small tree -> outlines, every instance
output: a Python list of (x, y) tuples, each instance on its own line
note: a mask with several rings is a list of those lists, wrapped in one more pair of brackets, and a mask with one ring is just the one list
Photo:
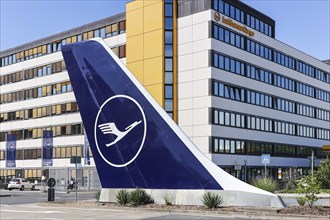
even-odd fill
[(323, 189), (330, 189), (330, 158), (328, 155), (327, 158), (322, 160), (319, 166), (317, 172), (316, 170), (315, 176), (317, 180), (320, 184), (320, 187)]
[(308, 205), (312, 208), (314, 204), (318, 199), (316, 195), (316, 194), (320, 193), (320, 188), (319, 183), (314, 176), (313, 178), (311, 174), (311, 173), (306, 176), (302, 178), (303, 179), (297, 181), (297, 185), (298, 189), (297, 190), (299, 194), (305, 194), (305, 196), (304, 196)]

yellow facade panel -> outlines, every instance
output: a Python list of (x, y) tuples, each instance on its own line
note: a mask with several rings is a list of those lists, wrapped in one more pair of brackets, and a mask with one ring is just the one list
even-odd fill
[(162, 2), (154, 4), (144, 7), (144, 14), (143, 12), (144, 20), (144, 33), (160, 29), (164, 28), (163, 27), (163, 6)]
[(144, 0), (144, 7), (147, 6), (157, 3), (162, 3), (162, 0)]
[(163, 86), (162, 84), (159, 84), (155, 85), (145, 86), (145, 87), (147, 90), (153, 97), (158, 103), (159, 105), (163, 107), (163, 102), (164, 98), (163, 93)]
[(126, 4), (126, 13), (130, 11), (131, 11), (142, 8), (143, 6), (143, 4), (144, 0), (134, 0), (136, 1), (132, 1)]
[(136, 62), (132, 62), (127, 64), (128, 69), (130, 70), (139, 81), (142, 85), (143, 84), (144, 78), (144, 76), (143, 61), (138, 61)]
[(144, 34), (144, 59), (148, 59), (154, 57), (162, 56), (163, 52), (163, 32), (160, 28), (160, 30), (149, 32)]
[(144, 49), (143, 42), (143, 35), (138, 35), (133, 37), (127, 38), (127, 46), (126, 48), (127, 52), (126, 63), (134, 62), (138, 61), (143, 60), (143, 53), (144, 55), (143, 47)]
[(143, 33), (143, 11), (144, 11), (142, 7), (141, 9), (137, 9), (126, 13), (126, 34), (127, 38), (138, 35)]
[(163, 82), (163, 60), (162, 56), (160, 56), (158, 57), (144, 60), (144, 84), (145, 86), (158, 84), (162, 84)]

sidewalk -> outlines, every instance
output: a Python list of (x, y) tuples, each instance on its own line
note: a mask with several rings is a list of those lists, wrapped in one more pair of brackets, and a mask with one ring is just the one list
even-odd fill
[(115, 204), (99, 204), (98, 206), (95, 200), (86, 200), (84, 201), (80, 201), (77, 203), (46, 203), (40, 204), (40, 206), (57, 208), (61, 207), (65, 207), (69, 209), (79, 208), (83, 208), (85, 210), (114, 210), (121, 211), (125, 213), (135, 212), (156, 213), (168, 213), (178, 215), (189, 215), (193, 216), (218, 217), (240, 218), (263, 219), (288, 219), (305, 220), (309, 219), (322, 220), (324, 219), (329, 220), (330, 214), (327, 216), (310, 215), (292, 214), (284, 214), (278, 213), (282, 210), (276, 208), (258, 207), (225, 207), (219, 208), (215, 210), (209, 210), (202, 207), (198, 207), (198, 209), (188, 209), (192, 207), (176, 206), (165, 206), (147, 205), (140, 207), (133, 207), (119, 206)]

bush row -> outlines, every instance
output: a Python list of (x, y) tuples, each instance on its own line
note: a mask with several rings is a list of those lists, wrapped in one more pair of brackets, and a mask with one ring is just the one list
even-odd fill
[[(121, 205), (130, 205), (134, 207), (154, 203), (154, 201), (150, 195), (146, 193), (147, 192), (143, 189), (138, 188), (130, 192), (127, 190), (120, 190), (116, 195), (116, 202)], [(223, 198), (219, 195), (209, 192), (208, 192), (204, 194), (202, 198), (202, 202), (205, 207), (209, 209), (214, 209), (220, 207), (223, 202)], [(168, 195), (165, 195), (163, 199), (166, 205), (172, 205), (171, 199), (170, 199)], [(99, 201), (100, 195), (100, 191), (95, 194), (95, 197), (98, 202)]]

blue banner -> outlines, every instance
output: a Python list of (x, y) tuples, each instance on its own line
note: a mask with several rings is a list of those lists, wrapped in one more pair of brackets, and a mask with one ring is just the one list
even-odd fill
[(16, 140), (17, 138), (15, 134), (7, 134), (6, 145), (6, 167), (16, 167)]
[(51, 131), (43, 131), (42, 151), (42, 166), (53, 166), (53, 132)]
[(85, 135), (84, 150), (84, 164), (86, 165), (90, 165), (90, 161), (89, 148), (89, 142), (85, 131)]

